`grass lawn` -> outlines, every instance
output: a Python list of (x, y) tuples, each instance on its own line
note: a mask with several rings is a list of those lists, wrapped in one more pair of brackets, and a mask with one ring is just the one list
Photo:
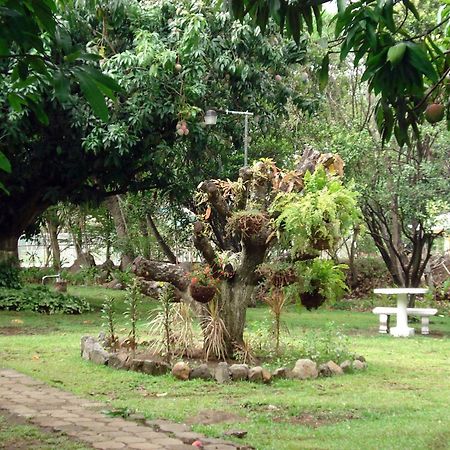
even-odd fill
[[(79, 356), (80, 337), (84, 334), (98, 334), (101, 323), (98, 309), (104, 295), (111, 292), (104, 289), (76, 287), (71, 292), (84, 295), (97, 310), (80, 316), (47, 316), (30, 313), (0, 312), (0, 366), (14, 368), (46, 382), (88, 398), (109, 403), (106, 408), (126, 407), (134, 409), (151, 418), (166, 418), (181, 422), (210, 410), (226, 411), (236, 415), (236, 421), (212, 425), (195, 425), (196, 429), (212, 436), (220, 436), (224, 430), (240, 428), (249, 431), (245, 441), (259, 449), (295, 450), (302, 449), (450, 449), (450, 341), (450, 318), (437, 316), (431, 320), (430, 330), (435, 335), (401, 339), (378, 335), (378, 317), (370, 313), (321, 310), (312, 313), (291, 307), (285, 316), (293, 341), (307, 330), (323, 328), (329, 321), (335, 321), (350, 337), (350, 348), (366, 357), (369, 367), (367, 371), (343, 376), (306, 381), (280, 380), (268, 386), (242, 382), (225, 385), (195, 380), (184, 382), (174, 380), (171, 376), (152, 377), (132, 372), (116, 371), (84, 361)], [(269, 314), (265, 307), (248, 310), (248, 328), (255, 333)], [(119, 299), (124, 292), (112, 292)], [(142, 311), (150, 309), (147, 304)]]

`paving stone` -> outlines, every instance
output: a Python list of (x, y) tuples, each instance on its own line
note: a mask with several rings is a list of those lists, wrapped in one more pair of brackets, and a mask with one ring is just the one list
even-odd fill
[(163, 449), (160, 445), (149, 443), (134, 443), (136, 444), (131, 444), (126, 447), (130, 449), (143, 450), (163, 450)]
[(195, 450), (196, 447), (191, 446), (193, 445), (184, 444), (180, 444), (182, 445), (165, 446), (164, 449), (169, 450)]
[(173, 438), (167, 437), (162, 437), (164, 438), (160, 438), (152, 440), (152, 443), (160, 445), (166, 447), (164, 446), (175, 445), (180, 445), (184, 443), (181, 440)]
[(192, 432), (188, 432), (184, 431), (186, 432), (178, 432), (174, 433), (174, 437), (181, 440), (183, 443), (187, 444), (191, 444), (195, 441), (198, 440), (202, 441), (203, 435), (199, 433)]
[(125, 444), (119, 442), (111, 441), (106, 441), (102, 442), (95, 442), (91, 445), (95, 448), (98, 449), (110, 450), (108, 449), (118, 449), (125, 448)]
[(147, 440), (146, 439), (141, 437), (142, 438), (131, 436), (123, 436), (121, 437), (116, 437), (116, 439), (114, 440), (121, 442), (125, 444), (142, 443), (143, 443)]
[(149, 440), (153, 439), (157, 439), (166, 436), (163, 434), (158, 432), (150, 431), (142, 431), (144, 432), (140, 432), (136, 433), (137, 436), (145, 438)]

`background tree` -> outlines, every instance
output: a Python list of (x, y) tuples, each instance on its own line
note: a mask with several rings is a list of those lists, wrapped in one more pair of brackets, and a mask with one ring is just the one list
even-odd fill
[[(0, 149), (10, 161), (13, 169), (11, 173), (1, 173), (0, 180), (7, 187), (9, 194), (0, 193), (0, 251), (6, 254), (16, 254), (18, 236), (44, 211), (55, 202), (69, 200), (76, 203), (87, 201), (99, 203), (108, 196), (145, 188), (158, 187), (175, 196), (187, 198), (193, 184), (199, 180), (200, 173), (215, 175), (233, 169), (227, 162), (234, 159), (237, 168), (237, 150), (242, 134), (235, 122), (226, 121), (213, 132), (202, 127), (202, 112), (209, 105), (239, 109), (258, 109), (260, 116), (259, 124), (271, 123), (290, 97), (301, 105), (301, 99), (281, 81), (275, 78), (277, 67), (281, 70), (289, 65), (302, 61), (304, 52), (292, 44), (284, 45), (279, 35), (264, 36), (247, 23), (232, 22), (228, 13), (218, 12), (216, 2), (209, 5), (193, 2), (167, 2), (146, 4), (135, 2), (106, 2), (98, 5), (76, 3), (70, 11), (58, 10), (64, 20), (64, 35), (68, 45), (100, 52), (102, 69), (120, 83), (124, 91), (111, 105), (113, 109), (109, 123), (104, 123), (96, 118), (75, 85), (70, 85), (56, 103), (52, 97), (53, 87), (45, 78), (38, 78), (32, 87), (25, 84), (16, 88), (14, 75), (9, 74), (13, 63), (9, 60), (2, 63), (0, 110), (2, 140)], [(24, 95), (31, 89), (40, 92), (41, 108), (48, 119), (49, 127), (27, 110), (12, 109), (6, 94), (17, 88)], [(66, 55), (50, 45), (49, 60), (54, 63)], [(176, 124), (186, 122), (183, 134), (177, 133)], [(90, 73), (98, 63), (89, 62), (84, 70)], [(236, 143), (230, 152), (230, 142)]]
[[(319, 71), (320, 80), (324, 86), (329, 78), (330, 55), (337, 51), (342, 62), (350, 53), (355, 67), (362, 65), (364, 69), (363, 80), (368, 82), (369, 90), (379, 97), (377, 101), (377, 124), (384, 141), (389, 141), (393, 135), (400, 146), (408, 143), (410, 128), (417, 137), (419, 123), (423, 121), (424, 115), (442, 119), (447, 111), (447, 123), (450, 123), (447, 77), (450, 71), (447, 55), (449, 33), (450, 6), (446, 0), (433, 2), (438, 13), (436, 22), (429, 28), (427, 19), (423, 22), (414, 1), (406, 0), (364, 0), (348, 3), (344, 0), (337, 0), (337, 14), (333, 17), (334, 39), (330, 41)], [(264, 30), (272, 17), (296, 42), (300, 41), (302, 31), (306, 28), (311, 33), (315, 30), (322, 34), (322, 5), (331, 0), (316, 0), (292, 2), (285, 0), (270, 2), (263, 0), (232, 0), (226, 3), (237, 18), (242, 19), (248, 15), (252, 16), (259, 27)], [(438, 98), (438, 107), (428, 108)]]

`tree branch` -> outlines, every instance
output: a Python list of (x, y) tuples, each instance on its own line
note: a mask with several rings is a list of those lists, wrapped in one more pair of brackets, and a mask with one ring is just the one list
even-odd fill
[(147, 260), (142, 257), (138, 257), (133, 261), (132, 268), (132, 272), (146, 280), (161, 281), (170, 283), (182, 292), (186, 291), (190, 283), (188, 273), (184, 268), (179, 265), (157, 261)]

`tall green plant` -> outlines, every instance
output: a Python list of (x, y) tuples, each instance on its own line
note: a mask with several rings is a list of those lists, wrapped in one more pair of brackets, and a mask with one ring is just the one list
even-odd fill
[(129, 335), (129, 340), (130, 348), (135, 352), (137, 345), (137, 332), (138, 312), (138, 308), (142, 301), (143, 296), (141, 293), (138, 282), (135, 278), (132, 284), (128, 289), (125, 299), (126, 311), (125, 309), (124, 315), (130, 328)]

